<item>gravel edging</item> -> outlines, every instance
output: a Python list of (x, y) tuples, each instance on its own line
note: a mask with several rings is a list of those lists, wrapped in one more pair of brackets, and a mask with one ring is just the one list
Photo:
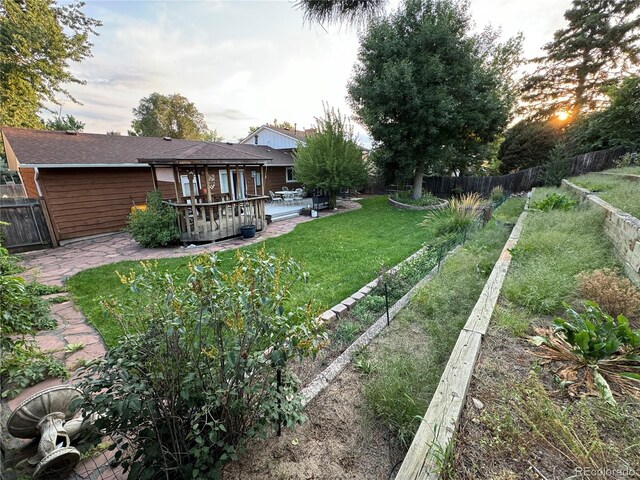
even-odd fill
[[(359, 349), (367, 345), (383, 330), (387, 327), (387, 315), (385, 311), (373, 325), (372, 325), (326, 368), (320, 373), (301, 391), (302, 397), (302, 404), (304, 408), (335, 379), (350, 362), (355, 352)], [(405, 307), (420, 288), (430, 281), (438, 272), (441, 265), (437, 265), (415, 285), (389, 309), (389, 321), (394, 319), (401, 309)], [(414, 258), (428, 247), (423, 247), (391, 270), (396, 271), (403, 264)], [(442, 260), (443, 263), (460, 248), (460, 244), (448, 253)], [(377, 286), (379, 279), (375, 280), (362, 289), (369, 288), (369, 285)]]

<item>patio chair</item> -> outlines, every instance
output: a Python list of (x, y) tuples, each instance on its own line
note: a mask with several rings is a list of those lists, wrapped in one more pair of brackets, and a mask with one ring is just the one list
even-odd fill
[(289, 191), (289, 188), (287, 186), (283, 186), (282, 189), (282, 191)]
[(276, 194), (272, 191), (269, 191), (269, 194), (271, 198), (271, 202), (275, 204), (278, 203), (282, 202), (284, 200), (280, 197), (275, 195)]
[(292, 192), (286, 191), (284, 195), (284, 205), (293, 205), (294, 201), (294, 193)]
[(300, 204), (303, 202), (304, 198), (304, 192), (302, 188), (298, 188), (294, 191), (294, 195), (293, 199), (294, 203)]

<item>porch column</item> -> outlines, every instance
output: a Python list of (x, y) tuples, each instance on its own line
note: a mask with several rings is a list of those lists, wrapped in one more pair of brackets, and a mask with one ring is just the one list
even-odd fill
[(194, 175), (193, 171), (189, 171), (188, 174), (191, 202), (192, 215), (194, 226), (194, 234), (197, 235), (199, 231), (198, 224), (199, 224), (197, 216), (197, 212), (195, 196), (194, 189)]
[(265, 176), (266, 170), (264, 166), (265, 165), (260, 165), (260, 169), (261, 189), (261, 195), (264, 196), (265, 194), (265, 188), (266, 174)]
[(176, 197), (176, 202), (180, 204), (180, 199), (181, 195), (179, 194), (179, 190), (180, 180), (178, 172), (178, 168), (176, 165), (172, 165), (172, 168), (174, 176), (174, 182)]
[(240, 188), (239, 168), (238, 164), (235, 167), (236, 176), (235, 189), (235, 196), (236, 196), (235, 200), (239, 200), (241, 191)]
[(232, 199), (233, 189), (232, 185), (232, 181), (231, 170), (229, 165), (226, 165), (227, 174), (228, 190), (229, 199)]

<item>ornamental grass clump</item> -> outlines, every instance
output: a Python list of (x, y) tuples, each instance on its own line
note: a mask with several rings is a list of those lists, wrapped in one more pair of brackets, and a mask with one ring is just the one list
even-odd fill
[(164, 478), (179, 479), (220, 479), (223, 466), (235, 457), (247, 439), (265, 436), (278, 425), (292, 426), (303, 419), (297, 379), (287, 368), (289, 359), (315, 354), (328, 339), (310, 304), (299, 307), (290, 307), (290, 287), (306, 277), (295, 262), (267, 255), (264, 250), (257, 253), (238, 252), (235, 265), (229, 273), (222, 272), (216, 255), (201, 255), (189, 263), (189, 278), (185, 281), (175, 274), (159, 272), (152, 263), (142, 263), (141, 272), (121, 276), (121, 281), (129, 286), (135, 295), (128, 301), (113, 299), (105, 303), (107, 314), (115, 321), (122, 323), (125, 335), (103, 360), (89, 367), (83, 387), (86, 399), (83, 406), (88, 414), (97, 413), (96, 438), (108, 434), (115, 438), (116, 460), (121, 462), (130, 480)]
[(616, 405), (614, 396), (631, 395), (640, 401), (640, 330), (631, 329), (628, 319), (621, 314), (615, 318), (603, 312), (596, 303), (587, 301), (583, 313), (567, 307), (566, 318), (555, 318), (553, 329), (537, 329), (538, 336), (532, 337), (531, 342), (542, 349), (532, 352), (538, 356), (562, 364), (556, 374), (567, 384), (570, 393), (574, 394), (583, 387), (587, 392), (598, 391), (607, 403)]
[(426, 215), (422, 225), (432, 228), (437, 236), (452, 236), (469, 230), (480, 220), (485, 204), (484, 199), (477, 193), (464, 194), (459, 198), (451, 198), (447, 206), (440, 209), (431, 211)]

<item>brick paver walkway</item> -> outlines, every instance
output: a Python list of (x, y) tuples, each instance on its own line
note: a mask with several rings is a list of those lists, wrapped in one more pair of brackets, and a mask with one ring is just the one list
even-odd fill
[[(135, 243), (128, 234), (119, 233), (71, 243), (62, 247), (23, 254), (22, 264), (26, 269), (23, 276), (28, 279), (36, 279), (43, 284), (62, 285), (67, 278), (85, 269), (125, 260), (139, 260), (177, 257), (232, 249), (255, 243), (290, 232), (300, 223), (311, 221), (311, 217), (299, 217), (272, 223), (263, 232), (259, 232), (254, 239), (232, 239), (227, 241), (199, 246), (157, 249), (144, 248)], [(42, 350), (49, 350), (66, 365), (71, 373), (84, 360), (88, 361), (105, 355), (106, 349), (98, 332), (87, 322), (81, 312), (77, 310), (71, 301), (52, 305), (51, 310), (52, 317), (56, 319), (58, 325), (55, 330), (41, 331), (35, 338)], [(81, 461), (71, 479), (76, 480), (110, 479), (119, 480), (126, 478), (119, 467), (114, 469), (108, 464), (113, 452), (108, 452)], [(74, 383), (75, 378), (72, 374), (70, 380), (48, 379), (24, 390), (16, 397), (3, 405), (12, 411), (25, 399), (43, 389), (65, 383)], [(358, 203), (346, 201), (338, 212), (360, 208)], [(66, 345), (81, 343), (83, 348), (73, 353), (64, 353)]]

